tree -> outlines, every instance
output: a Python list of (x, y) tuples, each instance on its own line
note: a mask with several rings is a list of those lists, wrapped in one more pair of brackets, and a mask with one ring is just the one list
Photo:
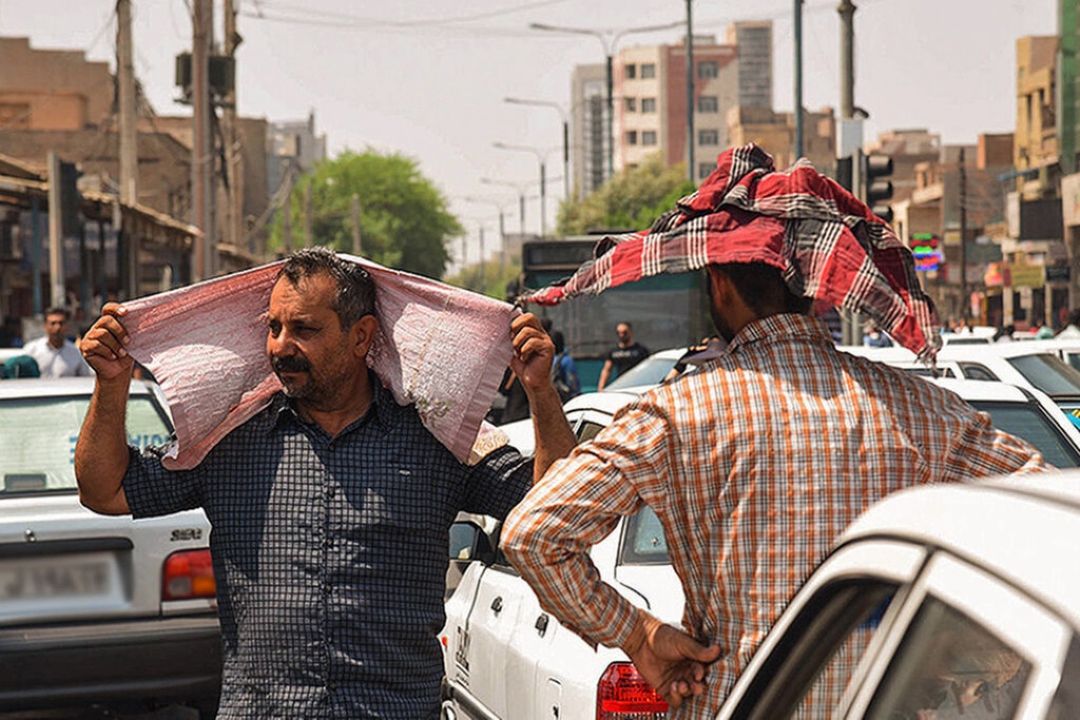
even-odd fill
[(489, 259), (483, 266), (483, 274), (479, 263), (471, 263), (452, 276), (448, 276), (445, 280), (448, 284), (478, 292), (500, 300), (507, 300), (507, 286), (518, 278), (520, 271), (520, 258), (511, 258), (505, 267), (497, 260)]
[[(292, 247), (296, 249), (308, 243), (304, 229), (304, 197), (309, 184), (312, 192), (312, 227), (315, 243), (348, 252), (352, 247), (351, 199), (354, 193), (359, 196), (361, 207), (362, 250), (365, 257), (387, 266), (435, 278), (442, 277), (449, 258), (447, 242), (464, 231), (459, 222), (448, 210), (446, 199), (434, 184), (423, 176), (415, 160), (396, 153), (385, 154), (369, 149), (361, 153), (346, 151), (335, 158), (321, 163), (310, 173), (301, 177), (293, 190), (291, 203)], [(270, 246), (274, 251), (282, 248), (282, 226), (280, 212), (271, 233)]]
[(686, 178), (685, 165), (666, 166), (658, 153), (650, 156), (638, 166), (621, 171), (602, 186), (581, 200), (572, 199), (561, 204), (558, 217), (558, 231), (564, 235), (582, 234), (596, 230), (639, 230), (648, 228), (657, 217), (674, 208), (677, 200), (693, 191), (696, 186)]

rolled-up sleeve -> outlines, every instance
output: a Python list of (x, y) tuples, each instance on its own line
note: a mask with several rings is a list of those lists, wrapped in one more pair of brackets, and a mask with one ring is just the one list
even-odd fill
[(643, 402), (620, 412), (611, 424), (590, 443), (579, 447), (567, 458), (556, 463), (509, 516), (504, 527), (501, 548), (538, 595), (542, 607), (590, 643), (619, 647), (627, 640), (640, 610), (601, 579), (589, 556), (589, 549), (613, 531), (620, 518), (641, 508), (643, 492), (659, 498), (663, 493), (649, 493), (669, 478), (671, 466), (667, 417), (654, 406)]
[(205, 464), (190, 470), (170, 471), (161, 464), (161, 450), (157, 448), (148, 448), (140, 453), (136, 448), (129, 446), (129, 464), (122, 483), (129, 508), (134, 518), (156, 517), (203, 506), (203, 477), (205, 473), (201, 469)]

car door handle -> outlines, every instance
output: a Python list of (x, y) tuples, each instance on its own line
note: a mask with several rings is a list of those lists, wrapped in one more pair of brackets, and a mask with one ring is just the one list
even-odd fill
[(492, 602), (490, 607), (492, 611), (497, 614), (501, 612), (503, 605), (501, 596), (497, 596)]
[(541, 614), (536, 620), (534, 626), (541, 638), (545, 635), (549, 622), (549, 616), (546, 614)]

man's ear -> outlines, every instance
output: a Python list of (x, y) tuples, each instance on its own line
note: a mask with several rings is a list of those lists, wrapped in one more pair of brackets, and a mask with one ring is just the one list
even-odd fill
[(352, 346), (357, 357), (363, 358), (366, 357), (371, 348), (375, 336), (378, 330), (378, 321), (374, 315), (366, 315), (356, 322), (350, 330), (351, 342)]
[(705, 267), (709, 278), (710, 291), (715, 302), (718, 307), (730, 307), (735, 300), (740, 299), (734, 285), (726, 273), (713, 265), (709, 265)]

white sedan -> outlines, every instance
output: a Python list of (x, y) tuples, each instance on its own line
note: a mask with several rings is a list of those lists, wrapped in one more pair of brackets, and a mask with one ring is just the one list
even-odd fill
[[(221, 646), (209, 545), (210, 524), (200, 510), (147, 520), (102, 516), (85, 509), (79, 502), (73, 468), (74, 448), (93, 388), (93, 378), (0, 380), (0, 667), (4, 668), (0, 692), (0, 711), (139, 703), (148, 708), (188, 700), (212, 718), (220, 685)], [(133, 381), (127, 412), (128, 441), (139, 447), (167, 442), (172, 431), (168, 415), (150, 387)]]
[[(647, 687), (622, 651), (601, 647), (594, 649), (540, 608), (536, 595), (497, 551), (497, 532), (483, 533), (478, 526), (455, 526), (456, 539), (450, 557), (466, 565), (460, 584), (446, 604), (447, 620), (440, 637), (446, 649), (443, 719), (603, 720), (664, 718), (667, 709), (662, 699)], [(665, 621), (680, 624), (684, 601), (681, 584), (669, 560), (663, 529), (656, 515), (649, 508), (622, 520), (615, 531), (591, 549), (591, 557), (602, 578), (634, 602)], [(989, 412), (996, 426), (1030, 440), (1056, 466), (1074, 468), (1080, 466), (1080, 435), (1046, 397), (1001, 384), (966, 381), (937, 381), (978, 408)], [(638, 392), (618, 391), (582, 395), (568, 402), (565, 408), (580, 441), (589, 440), (608, 424), (619, 409), (636, 398)], [(526, 454), (532, 451), (532, 428), (527, 420), (504, 427), (513, 444)]]

